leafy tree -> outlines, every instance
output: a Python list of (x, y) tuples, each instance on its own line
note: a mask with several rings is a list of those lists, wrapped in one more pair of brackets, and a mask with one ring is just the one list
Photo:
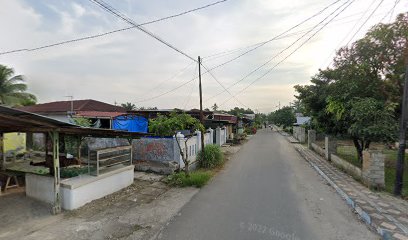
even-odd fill
[(28, 86), (24, 83), (25, 81), (23, 75), (14, 75), (14, 70), (3, 65), (0, 65), (0, 104), (14, 106), (31, 105), (35, 104), (37, 100), (34, 95), (26, 92)]
[(274, 124), (282, 126), (285, 128), (292, 126), (296, 121), (296, 118), (291, 107), (284, 107), (280, 109), (275, 111), (271, 116), (271, 119), (270, 119)]
[(362, 162), (362, 152), (370, 147), (371, 142), (390, 142), (394, 140), (396, 136), (398, 124), (394, 116), (396, 104), (386, 104), (373, 98), (357, 98), (349, 103), (350, 110), (348, 112), (342, 103), (329, 102), (328, 107), (328, 111), (332, 112), (339, 121), (347, 119), (349, 123), (348, 133), (351, 137), (356, 148), (359, 161)]
[(408, 45), (408, 13), (399, 14), (395, 22), (388, 24), (378, 24), (369, 30), (366, 35), (349, 46), (345, 46), (338, 51), (335, 57), (333, 67), (322, 70), (311, 79), (311, 85), (301, 86), (294, 86), (298, 94), (296, 98), (303, 104), (305, 112), (313, 118), (312, 126), (327, 133), (348, 135), (352, 137), (361, 161), (361, 153), (363, 149), (368, 148), (371, 141), (389, 141), (394, 135), (393, 131), (396, 120), (400, 114), (404, 71), (404, 54)]
[(125, 110), (130, 111), (135, 110), (137, 109), (135, 105), (136, 104), (134, 104), (130, 102), (125, 102), (127, 103), (123, 103), (122, 102), (121, 107), (125, 108)]
[(238, 117), (243, 115), (244, 114), (254, 114), (254, 111), (248, 108), (248, 109), (241, 108), (237, 107), (234, 108), (229, 111), (226, 112), (232, 115), (238, 116)]
[(214, 105), (211, 107), (214, 112), (216, 112), (219, 108), (217, 104), (215, 102)]
[[(204, 127), (199, 121), (199, 120), (185, 113), (172, 112), (169, 116), (161, 115), (154, 119), (149, 120), (149, 132), (153, 133), (157, 136), (169, 136), (176, 135), (177, 131), (184, 130), (189, 130), (193, 133), (198, 130), (204, 135)], [(187, 148), (188, 150), (187, 143), (189, 138), (193, 137), (193, 134), (189, 135), (190, 136), (185, 136), (184, 145), (184, 151), (177, 137), (176, 138), (177, 143), (179, 148), (182, 159), (185, 165), (185, 172), (186, 176), (189, 176), (189, 165), (190, 161), (188, 159)]]
[(74, 123), (79, 126), (86, 127), (91, 127), (92, 123), (91, 125), (91, 120), (83, 117), (79, 117), (77, 118), (73, 118)]

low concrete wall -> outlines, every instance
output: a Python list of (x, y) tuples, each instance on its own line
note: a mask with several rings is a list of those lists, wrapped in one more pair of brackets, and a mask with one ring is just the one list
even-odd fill
[(334, 154), (331, 154), (331, 160), (334, 164), (343, 169), (348, 173), (352, 175), (353, 176), (360, 178), (362, 177), (362, 173), (361, 169), (346, 161)]
[(61, 181), (61, 186), (62, 208), (68, 210), (72, 210), (80, 207), (92, 201), (103, 197), (113, 193), (129, 186), (134, 182), (134, 165), (131, 166), (121, 167), (107, 173), (94, 177), (95, 176), (84, 175)]
[(320, 156), (325, 157), (325, 150), (316, 144), (315, 143), (311, 143), (311, 149), (320, 155)]
[[(81, 175), (73, 178), (62, 180), (60, 189), (61, 195), (61, 204), (63, 209), (72, 210), (81, 207), (87, 203), (118, 191), (132, 184), (134, 179), (134, 165), (129, 166), (118, 166), (113, 170), (104, 174), (97, 176)], [(45, 176), (30, 174), (26, 174), (26, 195), (33, 198), (50, 204), (54, 204), (54, 178), (50, 176)]]
[(25, 176), (26, 192), (26, 196), (33, 198), (40, 201), (52, 204), (54, 203), (54, 177), (50, 176), (37, 175), (28, 173)]

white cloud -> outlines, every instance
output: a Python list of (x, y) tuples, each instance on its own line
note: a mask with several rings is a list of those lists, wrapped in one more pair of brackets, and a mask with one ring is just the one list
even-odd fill
[[(92, 98), (112, 103), (115, 102), (136, 101), (161, 94), (193, 78), (194, 66), (176, 78), (163, 82), (185, 66), (191, 61), (137, 30), (134, 29), (103, 37), (46, 49), (34, 52), (0, 56), (0, 63), (14, 67), (18, 73), (27, 75), (30, 90), (38, 95), (40, 101), (63, 100), (65, 95), (72, 95), (77, 99)], [(316, 12), (328, 3), (322, 0), (304, 1), (237, 0), (228, 2), (203, 10), (180, 17), (146, 26), (150, 30), (195, 58), (199, 55), (204, 56), (270, 39), (286, 29)], [(88, 2), (78, 1), (68, 3), (49, 1), (44, 3), (16, 1), (3, 1), (0, 10), (0, 27), (8, 34), (0, 39), (0, 50), (8, 50), (26, 47), (31, 47), (104, 32), (129, 26)], [(355, 22), (339, 24), (329, 27), (274, 70), (238, 96), (248, 107), (270, 110), (280, 101), (283, 106), (293, 100), (293, 85), (307, 83), (310, 78), (324, 62)], [(213, 72), (225, 86), (230, 86), (287, 46), (301, 35), (297, 35), (272, 42), (253, 52)], [(142, 1), (129, 0), (121, 2), (110, 2), (118, 9), (127, 14), (137, 22), (147, 21), (166, 16), (212, 2), (212, 0), (201, 2), (182, 0), (176, 2), (160, 1)], [(150, 101), (140, 103), (136, 105), (165, 107), (163, 108), (182, 107), (190, 100), (187, 105), (198, 107), (197, 82), (192, 82), (167, 95)], [(291, 48), (268, 65), (229, 90), (235, 94), (264, 73), (292, 50)], [(204, 100), (212, 96), (222, 88), (207, 74), (203, 76)], [(342, 15), (342, 17), (364, 11), (366, 7), (363, 1), (356, 2), (352, 9)], [(203, 104), (208, 107), (215, 103), (220, 104), (231, 96), (225, 93)], [(239, 54), (212, 60), (203, 59), (206, 66), (214, 66)], [(54, 17), (34, 4), (47, 4), (53, 12)], [(226, 109), (238, 104), (232, 99), (225, 105)], [(383, 11), (391, 7), (394, 1), (386, 1)], [(408, 8), (408, 4), (400, 5), (398, 12)], [(314, 23), (310, 23), (295, 30), (296, 31), (310, 27)], [(371, 24), (380, 19), (383, 15), (377, 15)], [(350, 20), (360, 17), (357, 15)]]

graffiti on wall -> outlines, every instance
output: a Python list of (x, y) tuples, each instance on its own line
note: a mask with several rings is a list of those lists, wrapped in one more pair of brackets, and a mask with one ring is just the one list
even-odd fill
[(163, 162), (164, 161), (173, 161), (174, 155), (173, 157), (174, 151), (174, 144), (173, 139), (138, 139), (133, 141), (134, 156), (134, 160), (140, 160), (159, 161)]

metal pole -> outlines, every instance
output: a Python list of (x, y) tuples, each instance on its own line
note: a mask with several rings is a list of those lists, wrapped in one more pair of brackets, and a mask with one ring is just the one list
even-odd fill
[[(199, 55), (198, 57), (198, 61), (199, 79), (199, 86), (200, 104), (200, 121), (203, 125), (204, 127), (204, 119), (202, 103), (202, 91), (201, 74), (201, 59)], [(205, 147), (204, 138), (205, 130), (203, 130), (201, 134), (201, 147), (203, 153), (204, 151), (204, 145)], [(204, 154), (203, 155), (204, 157)]]
[(408, 116), (408, 55), (406, 59), (406, 65), (405, 79), (403, 96), (402, 103), (402, 110), (400, 124), (399, 141), (399, 145), (397, 161), (396, 170), (396, 176), (394, 188), (394, 193), (397, 197), (402, 195), (403, 180), (404, 163), (405, 155), (406, 139), (406, 135)]

